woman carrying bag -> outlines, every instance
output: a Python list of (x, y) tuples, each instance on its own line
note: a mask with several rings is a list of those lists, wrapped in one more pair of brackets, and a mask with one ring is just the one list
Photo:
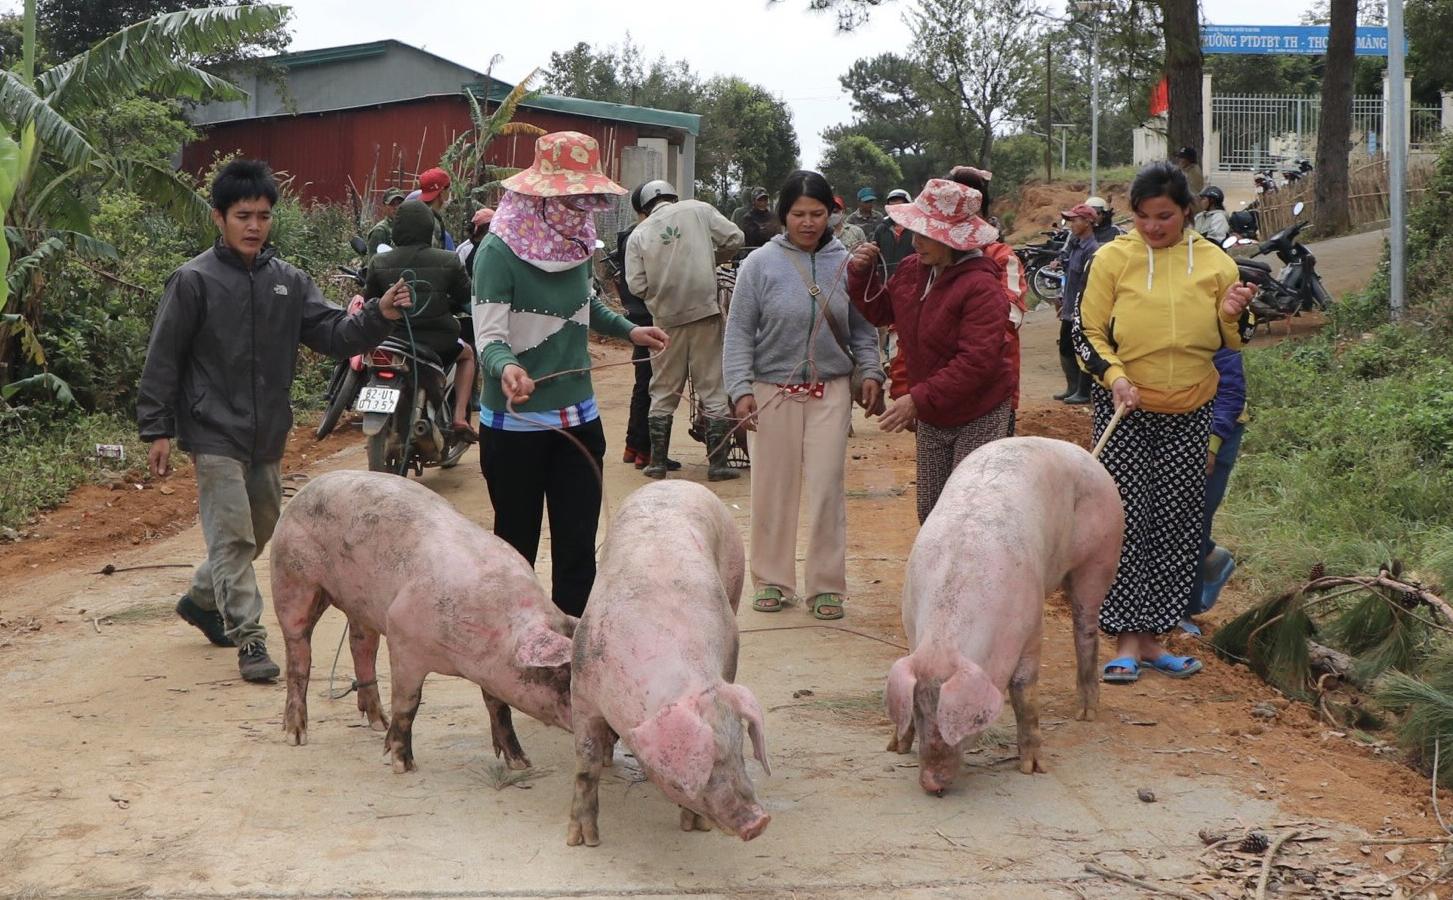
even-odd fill
[(877, 345), (877, 332), (849, 304), (843, 274), (848, 252), (832, 234), (828, 219), (835, 200), (827, 180), (815, 172), (798, 171), (790, 175), (779, 193), (777, 215), (785, 230), (746, 258), (739, 271), (726, 328), (723, 359), (724, 378), (735, 414), (755, 436), (751, 448), (751, 573), (755, 589), (754, 610), (778, 612), (795, 593), (798, 512), (804, 485), (810, 514), (805, 583), (811, 614), (820, 619), (841, 619), (846, 591), (846, 516), (844, 468), (852, 402), (856, 399), (871, 411), (880, 405), (884, 377)]

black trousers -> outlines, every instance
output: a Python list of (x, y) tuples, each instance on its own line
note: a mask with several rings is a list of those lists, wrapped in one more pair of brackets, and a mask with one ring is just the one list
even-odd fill
[(651, 448), (647, 425), (647, 420), (650, 404), (649, 386), (652, 374), (652, 365), (643, 361), (648, 359), (652, 352), (650, 347), (636, 345), (633, 352), (635, 379), (631, 396), (625, 443), (626, 448), (647, 454)]
[(565, 613), (578, 617), (584, 610), (596, 574), (595, 542), (602, 500), (601, 470), (607, 443), (598, 419), (566, 430), (589, 451), (589, 457), (572, 441), (556, 431), (511, 432), (486, 427), (480, 429), (481, 466), (495, 514), (494, 532), (524, 556), (533, 566), (537, 557), (543, 513), (548, 512), (552, 545), (552, 600)]

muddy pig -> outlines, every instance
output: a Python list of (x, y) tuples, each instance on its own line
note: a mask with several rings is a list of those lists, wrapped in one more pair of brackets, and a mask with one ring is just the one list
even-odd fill
[(965, 742), (992, 724), (1001, 711), (1006, 686), (1016, 717), (1020, 770), (1026, 774), (1042, 771), (1037, 690), (1044, 599), (1062, 586), (1072, 607), (1078, 683), (1078, 720), (1092, 720), (1098, 704), (1097, 637), (1098, 612), (1118, 567), (1123, 529), (1122, 503), (1114, 480), (1088, 452), (1068, 442), (1035, 437), (1001, 439), (979, 448), (958, 465), (916, 538), (907, 565), (903, 595), (903, 622), (911, 653), (891, 666), (885, 700), (895, 731), (887, 749), (908, 754), (916, 733), (920, 743), (919, 781), (925, 791), (941, 796), (957, 775)]
[(609, 765), (617, 735), (631, 750), (651, 781), (681, 808), (680, 825), (683, 830), (708, 830), (707, 821), (748, 841), (762, 832), (771, 818), (758, 803), (742, 757), (742, 719), (747, 722), (755, 756), (768, 773), (762, 711), (750, 690), (734, 682), (738, 654), (737, 605), (745, 574), (743, 546), (737, 529), (721, 500), (701, 485), (683, 481), (665, 481), (644, 486), (630, 495), (613, 520), (588, 604), (575, 632), (571, 694), (578, 769), (567, 844), (597, 846), (598, 785), (602, 766)]
[[(398, 774), (414, 769), (410, 734), (428, 672), (464, 677), (480, 686), (489, 713), (494, 749), (513, 770), (530, 767), (511, 723), (511, 706), (549, 725), (570, 728), (569, 665), (574, 620), (556, 607), (539, 584), (529, 563), (507, 543), (464, 517), (436, 493), (408, 479), (380, 473), (337, 471), (320, 476), (303, 487), (283, 512), (276, 529), (271, 558), (273, 602), (286, 644), (287, 698), (283, 729), (295, 745), (307, 743), (307, 698), (313, 628), (330, 603), (346, 614), (358, 689), (358, 707), (375, 730), (386, 730), (385, 754)], [(375, 667), (380, 635), (388, 635), (392, 712), (388, 721), (382, 716)]]

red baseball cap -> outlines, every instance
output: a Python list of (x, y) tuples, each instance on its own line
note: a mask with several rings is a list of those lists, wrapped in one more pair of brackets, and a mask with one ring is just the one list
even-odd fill
[(834, 209), (842, 210), (845, 209), (845, 203), (843, 198), (839, 195), (834, 195)]
[(1099, 216), (1099, 210), (1085, 203), (1081, 203), (1068, 210), (1061, 210), (1061, 216), (1066, 219), (1077, 218), (1081, 218), (1089, 220), (1096, 220)]
[(433, 202), (442, 192), (450, 187), (451, 179), (447, 172), (440, 168), (431, 168), (420, 175), (419, 180), (421, 193), (419, 199), (426, 203)]

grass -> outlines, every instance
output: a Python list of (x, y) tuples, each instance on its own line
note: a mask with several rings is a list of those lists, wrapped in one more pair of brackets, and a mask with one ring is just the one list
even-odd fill
[[(146, 446), (139, 441), (135, 424), (131, 419), (111, 414), (91, 414), (72, 417), (43, 425), (0, 426), (0, 492), (0, 527), (19, 527), (29, 522), (37, 511), (53, 507), (63, 501), (72, 489), (83, 482), (116, 476), (119, 472), (143, 469), (146, 458)], [(95, 457), (95, 444), (124, 444), (126, 457), (123, 465), (107, 460), (104, 468)]]
[(1268, 596), (1299, 584), (1319, 562), (1331, 574), (1371, 573), (1382, 563), (1398, 557), (1427, 583), (1453, 584), (1453, 361), (1433, 339), (1403, 330), (1386, 329), (1341, 341), (1330, 335), (1245, 352), (1252, 418), (1224, 507), (1217, 517), (1216, 534), (1238, 556), (1238, 575), (1256, 596)]
[[(1134, 179), (1137, 169), (1134, 165), (1102, 166), (1098, 169), (1097, 178), (1099, 185), (1117, 184), (1128, 184)], [(1057, 156), (1055, 157), (1053, 170), (1055, 181), (1065, 183), (1083, 182), (1087, 184), (1090, 180), (1090, 172), (1088, 166), (1081, 168), (1072, 166), (1064, 170), (1059, 169)], [(1042, 176), (1042, 166), (1037, 173)]]

